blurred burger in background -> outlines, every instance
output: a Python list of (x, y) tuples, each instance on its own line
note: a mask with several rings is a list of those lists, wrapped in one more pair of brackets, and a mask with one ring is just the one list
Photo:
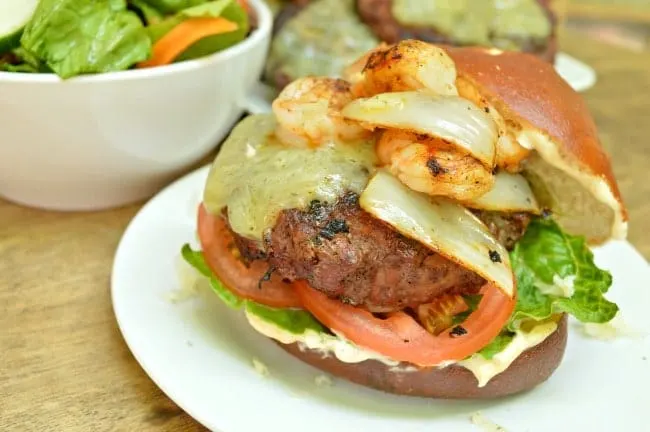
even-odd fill
[(276, 14), (275, 33), (266, 67), (265, 80), (280, 89), (295, 79), (310, 75), (340, 77), (343, 67), (383, 41), (390, 44), (407, 39), (416, 39), (443, 45), (492, 47), (508, 51), (518, 51), (530, 53), (552, 64), (557, 51), (556, 29), (557, 21), (548, 0), (317, 0), (276, 1)]

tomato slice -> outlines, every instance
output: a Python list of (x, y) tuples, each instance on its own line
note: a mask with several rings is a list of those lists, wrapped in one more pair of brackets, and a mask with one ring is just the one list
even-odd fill
[(301, 303), (292, 285), (286, 283), (276, 274), (271, 275), (270, 280), (259, 283), (268, 270), (268, 264), (261, 261), (255, 261), (248, 267), (232, 253), (230, 249), (233, 239), (224, 219), (210, 214), (201, 203), (198, 210), (198, 232), (203, 254), (207, 264), (226, 287), (238, 296), (269, 306), (278, 308), (301, 307)]
[(483, 295), (477, 309), (461, 325), (444, 331), (437, 336), (430, 334), (410, 316), (403, 312), (394, 313), (386, 319), (377, 318), (367, 311), (330, 299), (325, 295), (313, 289), (305, 281), (298, 281), (294, 285), (304, 307), (325, 325), (360, 346), (372, 350), (395, 360), (407, 362), (424, 367), (438, 365), (447, 361), (457, 361), (475, 353), (492, 341), (500, 332), (510, 316), (515, 305), (515, 298), (510, 298), (492, 284), (487, 284), (480, 290)]

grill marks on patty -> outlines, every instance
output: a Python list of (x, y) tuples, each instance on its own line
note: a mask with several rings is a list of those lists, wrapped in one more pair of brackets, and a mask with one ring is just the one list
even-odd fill
[(399, 234), (387, 225), (360, 209), (356, 195), (348, 194), (331, 207), (314, 202), (308, 211), (290, 210), (281, 213), (275, 226), (265, 241), (269, 252), (269, 261), (282, 276), (291, 280), (306, 279), (312, 287), (331, 297), (356, 306), (362, 306), (374, 312), (396, 311), (430, 301), (441, 294), (453, 289), (465, 292), (476, 292), (484, 283), (482, 278), (450, 261), (420, 244)]
[[(304, 279), (314, 288), (345, 303), (363, 307), (373, 312), (391, 312), (428, 302), (441, 294), (451, 292), (474, 293), (484, 284), (483, 278), (430, 250), (416, 241), (406, 238), (359, 208), (357, 195), (347, 193), (334, 205), (326, 205), (316, 201), (305, 211), (294, 209), (282, 211), (275, 225), (264, 241), (270, 266), (284, 278), (289, 280)], [(263, 254), (258, 244), (235, 235), (242, 257), (248, 260), (260, 259)]]
[[(485, 282), (483, 278), (395, 231), (391, 227), (362, 210), (358, 204), (358, 196), (350, 193), (345, 195), (334, 205), (313, 201), (307, 210), (292, 209), (283, 211), (262, 244), (234, 234), (235, 243), (244, 261), (268, 260), (271, 268), (287, 281), (306, 279), (312, 287), (331, 297), (355, 306), (363, 307), (373, 312), (391, 312), (429, 302), (445, 293), (475, 294)], [(476, 215), (485, 222), (497, 239), (509, 248), (522, 236), (531, 217), (523, 212), (511, 214), (475, 211)]]

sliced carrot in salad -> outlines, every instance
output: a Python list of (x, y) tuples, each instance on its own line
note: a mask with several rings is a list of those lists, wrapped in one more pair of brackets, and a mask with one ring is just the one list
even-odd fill
[(191, 18), (184, 21), (173, 28), (153, 45), (151, 58), (138, 64), (138, 68), (145, 68), (165, 65), (171, 63), (177, 57), (196, 42), (206, 37), (234, 31), (238, 29), (238, 24), (221, 17), (211, 18), (202, 18)]

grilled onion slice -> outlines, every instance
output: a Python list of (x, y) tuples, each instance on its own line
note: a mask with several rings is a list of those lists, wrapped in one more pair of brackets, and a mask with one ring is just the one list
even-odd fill
[(493, 119), (484, 111), (471, 102), (456, 96), (438, 96), (419, 91), (384, 93), (368, 98), (360, 98), (349, 103), (342, 111), (343, 116), (360, 122), (371, 130), (377, 127), (400, 129), (428, 135), (446, 140), (459, 147), (462, 151), (470, 154), (489, 168), (494, 167), (496, 152), (497, 128)]
[(432, 198), (412, 190), (384, 170), (380, 170), (371, 179), (360, 197), (360, 206), (375, 217), (387, 223), (404, 235), (418, 241), (451, 260), (477, 273), (496, 286), (508, 296), (514, 297), (514, 278), (507, 251), (492, 235), (484, 224), (469, 211), (460, 205), (447, 200)]
[(513, 174), (503, 171), (495, 174), (495, 182), (491, 189), (486, 193), (465, 203), (466, 207), (477, 209), (493, 211), (514, 212), (528, 212), (536, 214), (540, 214), (540, 207), (526, 179), (521, 174)]

